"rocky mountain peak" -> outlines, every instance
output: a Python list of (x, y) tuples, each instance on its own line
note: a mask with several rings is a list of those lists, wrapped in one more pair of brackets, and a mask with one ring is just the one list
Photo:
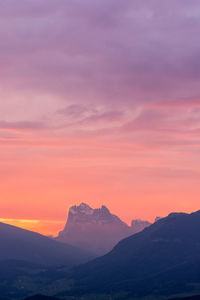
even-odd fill
[(64, 242), (92, 251), (97, 254), (100, 255), (104, 254), (113, 248), (113, 246), (123, 238), (127, 237), (142, 230), (146, 227), (150, 225), (150, 223), (145, 221), (138, 220), (134, 220), (130, 227), (117, 216), (111, 213), (107, 207), (103, 205), (99, 208), (92, 209), (89, 205), (85, 203), (81, 203), (80, 205), (75, 205), (70, 207), (66, 224), (64, 230), (59, 233), (58, 240)]
[(85, 203), (81, 203), (79, 206), (75, 206), (77, 205), (70, 207), (69, 212), (69, 216), (70, 214), (74, 215), (78, 214), (91, 215), (95, 212), (94, 211), (90, 206)]
[(69, 230), (70, 227), (76, 225), (74, 224), (83, 223), (88, 226), (90, 224), (99, 224), (104, 225), (107, 223), (120, 224), (125, 226), (129, 226), (127, 224), (123, 222), (115, 215), (111, 214), (108, 208), (104, 205), (101, 206), (101, 208), (97, 208), (93, 209), (89, 205), (85, 203), (81, 203), (80, 205), (71, 206), (68, 213), (68, 217), (67, 222), (65, 228), (65, 230)]
[(102, 205), (101, 210), (106, 213), (109, 213), (110, 215), (110, 212), (108, 208), (104, 205)]

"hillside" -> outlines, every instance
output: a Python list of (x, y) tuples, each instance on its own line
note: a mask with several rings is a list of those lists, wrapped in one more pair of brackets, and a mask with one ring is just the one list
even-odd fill
[(85, 262), (92, 258), (91, 254), (85, 251), (70, 245), (64, 244), (34, 232), (22, 229), (17, 227), (2, 223), (0, 223), (0, 241), (1, 245), (0, 250), (0, 261), (9, 260), (17, 260), (24, 261), (36, 264), (40, 264), (50, 266), (55, 266), (64, 265), (69, 267), (77, 264)]
[(161, 219), (141, 232), (123, 240), (108, 254), (75, 269), (72, 277), (75, 282), (73, 289), (62, 295), (83, 294), (88, 295), (92, 293), (99, 294), (123, 294), (131, 296), (133, 298), (140, 298), (152, 295), (157, 297), (171, 296), (184, 293), (194, 293), (200, 289), (200, 237), (199, 233), (200, 223), (200, 210), (195, 213), (190, 214), (176, 213), (170, 214), (167, 218)]

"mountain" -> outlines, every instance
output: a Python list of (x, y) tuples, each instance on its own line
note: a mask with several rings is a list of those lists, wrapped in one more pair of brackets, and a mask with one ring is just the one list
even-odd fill
[(151, 223), (139, 220), (133, 221), (131, 227), (124, 222), (120, 220), (120, 218), (115, 215), (111, 214), (106, 206), (102, 206), (101, 208), (93, 209), (88, 205), (82, 202), (79, 206), (72, 206), (69, 210), (67, 221), (64, 230), (59, 233), (57, 240), (62, 242), (66, 242), (70, 244), (84, 249), (89, 250), (96, 254), (97, 256), (102, 255), (108, 252), (122, 239), (131, 235), (132, 234), (142, 230)]
[(79, 249), (74, 247), (70, 245), (64, 244), (49, 238), (41, 235), (37, 233), (22, 229), (17, 227), (2, 223), (0, 223), (0, 261), (11, 260), (21, 260), (32, 263), (45, 265), (52, 266), (65, 265), (70, 267), (77, 264), (85, 262), (94, 257), (89, 253), (84, 250)]
[(163, 218), (159, 216), (158, 216), (156, 217), (154, 222), (156, 222), (160, 220), (161, 219)]
[(131, 225), (131, 230), (132, 228), (131, 233), (133, 234), (137, 233), (145, 229), (145, 228), (150, 226), (151, 224), (150, 222), (141, 220), (139, 219), (135, 219), (137, 220), (132, 220)]
[(200, 211), (191, 214), (179, 213), (172, 213), (167, 217), (159, 220), (149, 227), (138, 233), (119, 242), (115, 248), (105, 256), (96, 259), (82, 266), (75, 268), (68, 280), (73, 280), (74, 284), (72, 290), (60, 295), (72, 295), (76, 296), (85, 295), (90, 299), (97, 299), (91, 295), (104, 295), (105, 299), (112, 295), (111, 299), (140, 299), (146, 297), (162, 299), (174, 296), (186, 294), (199, 294), (200, 290), (200, 236), (199, 232), (200, 224)]
[(84, 249), (89, 249), (97, 255), (103, 254), (111, 250), (118, 241), (126, 236), (130, 236), (130, 229), (128, 225), (120, 220), (118, 217), (110, 213), (110, 211), (104, 206), (97, 209), (93, 209), (85, 203), (83, 203), (78, 206), (72, 206), (69, 210), (67, 222), (64, 230), (60, 232), (57, 240), (71, 244), (80, 247)]

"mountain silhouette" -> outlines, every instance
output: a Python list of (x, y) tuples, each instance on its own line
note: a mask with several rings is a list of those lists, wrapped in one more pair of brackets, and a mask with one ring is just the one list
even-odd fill
[(118, 243), (114, 249), (106, 255), (96, 259), (82, 266), (76, 268), (70, 278), (74, 280), (74, 285), (71, 291), (62, 295), (78, 295), (98, 293), (101, 294), (123, 294), (127, 297), (140, 298), (152, 295), (153, 296), (164, 297), (184, 293), (195, 293), (200, 287), (200, 236), (199, 232), (200, 224), (200, 211), (191, 214), (179, 213), (172, 213), (167, 217), (159, 220), (155, 223), (141, 232), (125, 239)]
[(74, 247), (70, 245), (64, 244), (42, 235), (37, 233), (22, 229), (17, 227), (2, 223), (0, 223), (0, 261), (9, 260), (17, 260), (24, 261), (32, 263), (45, 265), (50, 266), (55, 266), (64, 265), (69, 267), (77, 264), (82, 263), (87, 261), (93, 257), (90, 253), (78, 248)]
[(133, 220), (130, 227), (117, 216), (111, 213), (107, 207), (103, 205), (101, 208), (93, 209), (85, 203), (82, 203), (78, 206), (74, 206), (70, 207), (68, 214), (67, 222), (63, 231), (60, 232), (57, 240), (62, 242), (66, 242), (70, 244), (84, 249), (88, 251), (92, 251), (96, 256), (102, 255), (108, 252), (122, 239), (142, 230), (151, 224), (146, 221), (137, 220)]

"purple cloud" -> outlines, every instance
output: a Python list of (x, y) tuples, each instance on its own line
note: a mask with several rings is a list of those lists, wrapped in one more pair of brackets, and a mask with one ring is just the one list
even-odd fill
[[(50, 128), (87, 131), (87, 126), (92, 126), (95, 131), (103, 128), (99, 124), (104, 123), (104, 129), (112, 127), (114, 133), (113, 125), (121, 133), (143, 130), (165, 131), (188, 133), (199, 132), (198, 113), (194, 113), (194, 109), (199, 107), (200, 101), (200, 88), (199, 84), (200, 74), (199, 56), (200, 40), (199, 36), (200, 24), (199, 20), (200, 12), (200, 5), (198, 0), (170, 0), (164, 3), (159, 0), (126, 0), (111, 0), (107, 1), (87, 0), (83, 2), (79, 0), (60, 1), (46, 0), (35, 0), (25, 1), (9, 0), (0, 4), (0, 14), (1, 18), (0, 35), (1, 42), (0, 55), (0, 78), (3, 88), (0, 92), (1, 99), (6, 99), (1, 108), (0, 119), (9, 120), (12, 124), (2, 123), (3, 128), (10, 126), (28, 128), (43, 128), (47, 122)], [(26, 118), (27, 110), (33, 123), (22, 123)], [(22, 107), (28, 107), (18, 113), (20, 102)], [(40, 123), (34, 120), (46, 120)]]
[(3, 84), (11, 89), (17, 89), (21, 88), (33, 91), (37, 94), (42, 92), (63, 98), (67, 102), (93, 102), (120, 105), (131, 105), (143, 101), (155, 101), (162, 98), (163, 102), (170, 98), (172, 101), (178, 97), (190, 97), (199, 95), (200, 68), (199, 63), (199, 13), (200, 5), (198, 1), (192, 0), (190, 2), (182, 0), (170, 0), (161, 5), (159, 0), (141, 1), (124, 1), (120, 0), (98, 1), (62, 1), (56, 2), (51, 0), (23, 1), (18, 2), (14, 0), (1, 4), (1, 24), (0, 37), (3, 42), (1, 48), (0, 77)]

